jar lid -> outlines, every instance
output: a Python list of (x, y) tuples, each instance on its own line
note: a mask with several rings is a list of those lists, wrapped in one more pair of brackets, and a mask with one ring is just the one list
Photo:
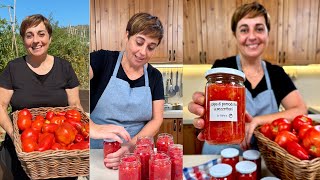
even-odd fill
[(209, 170), (211, 176), (217, 178), (221, 178), (229, 176), (232, 172), (232, 166), (231, 166), (227, 164), (221, 163), (222, 164), (217, 164), (211, 167)]
[(211, 68), (213, 69), (208, 69), (210, 70), (206, 71), (205, 76), (206, 78), (208, 75), (215, 74), (230, 74), (242, 77), (244, 80), (245, 78), (245, 74), (243, 72), (236, 69), (230, 68)]
[(247, 174), (255, 172), (257, 168), (257, 166), (254, 162), (250, 161), (241, 161), (236, 164), (236, 168), (237, 172), (241, 173), (242, 174)]
[(279, 178), (273, 177), (265, 177), (260, 180), (281, 180)]
[(104, 142), (116, 142), (116, 140), (110, 139), (104, 139)]
[(221, 156), (225, 158), (232, 158), (238, 156), (239, 156), (239, 150), (234, 148), (225, 148), (227, 149), (223, 149), (221, 152)]
[(248, 160), (256, 160), (260, 158), (260, 152), (256, 150), (248, 150), (244, 152), (243, 153), (243, 158), (247, 159)]

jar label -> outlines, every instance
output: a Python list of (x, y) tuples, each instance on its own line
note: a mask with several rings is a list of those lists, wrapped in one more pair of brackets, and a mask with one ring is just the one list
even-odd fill
[(210, 101), (210, 121), (230, 121), (237, 122), (237, 101), (222, 101), (218, 100), (220, 101)]

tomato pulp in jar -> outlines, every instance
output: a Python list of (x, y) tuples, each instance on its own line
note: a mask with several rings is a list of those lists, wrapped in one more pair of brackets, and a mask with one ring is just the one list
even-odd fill
[(130, 153), (123, 155), (120, 160), (119, 169), (119, 180), (140, 180), (141, 178), (141, 165), (140, 160), (138, 156), (133, 154), (134, 153)]
[(171, 144), (169, 145), (168, 154), (171, 160), (171, 179), (174, 180), (182, 180), (183, 178), (183, 173), (182, 175), (183, 167), (183, 145), (179, 144)]
[(232, 180), (233, 176), (232, 178), (232, 168), (231, 166), (227, 164), (221, 163), (222, 164), (217, 164), (213, 166), (209, 169), (209, 172), (211, 176), (211, 180)]
[(152, 149), (153, 151), (154, 147), (154, 141), (153, 137), (149, 136), (139, 136), (137, 139), (136, 145), (142, 145), (146, 144), (150, 146)]
[(104, 139), (103, 147), (104, 149), (104, 158), (106, 158), (108, 154), (113, 153), (117, 151), (121, 148), (121, 144), (118, 142), (111, 139)]
[(238, 144), (244, 139), (245, 133), (245, 87), (243, 83), (244, 81), (244, 73), (235, 69), (227, 68), (214, 68), (206, 71), (206, 76), (207, 82), (205, 92), (205, 113), (204, 120), (205, 118), (204, 137), (208, 144)]
[(243, 153), (243, 160), (251, 161), (255, 163), (257, 165), (257, 169), (256, 171), (257, 175), (257, 179), (260, 179), (261, 177), (261, 156), (259, 151), (255, 150), (248, 150), (244, 152)]
[(166, 154), (162, 152), (158, 153), (158, 152), (151, 156), (149, 164), (149, 179), (152, 180), (158, 179), (165, 180), (171, 180), (171, 164), (170, 157)]
[(220, 154), (221, 154), (221, 162), (229, 165), (232, 167), (232, 176), (234, 180), (236, 176), (236, 174), (235, 165), (236, 167), (236, 165), (239, 161), (239, 150), (234, 148), (225, 148), (227, 149), (223, 149)]
[(165, 133), (162, 133), (158, 134), (156, 145), (157, 149), (157, 152), (162, 152), (166, 153), (168, 152), (168, 148), (170, 144), (174, 144), (173, 137), (171, 134)]
[(242, 161), (236, 164), (237, 178), (235, 179), (240, 180), (256, 180), (256, 171), (257, 167), (256, 164), (250, 161)]
[(147, 144), (140, 144), (135, 146), (134, 154), (138, 155), (140, 157), (141, 167), (141, 176), (143, 180), (148, 180), (149, 178), (149, 162), (150, 158), (153, 153), (153, 149), (151, 149), (151, 146)]

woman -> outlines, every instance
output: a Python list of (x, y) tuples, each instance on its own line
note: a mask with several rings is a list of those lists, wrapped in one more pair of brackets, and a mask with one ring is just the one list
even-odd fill
[[(270, 27), (270, 19), (266, 9), (260, 4), (256, 2), (240, 6), (234, 13), (232, 19), (231, 26), (234, 36), (237, 41), (237, 46), (239, 50), (239, 55), (216, 61), (211, 68), (220, 67), (227, 67), (237, 69), (243, 71), (246, 77), (245, 83), (246, 91), (246, 106), (248, 123), (246, 125), (246, 136), (241, 146), (245, 149), (249, 147), (252, 135), (254, 130), (257, 126), (272, 122), (273, 120), (281, 117), (291, 120), (297, 115), (307, 113), (307, 109), (299, 92), (291, 80), (281, 67), (272, 64), (262, 59), (262, 55), (268, 44)], [(196, 91), (193, 95), (193, 101), (189, 103), (189, 111), (201, 117), (195, 119), (193, 123), (196, 128), (202, 129), (204, 126), (204, 121), (202, 118), (204, 114), (204, 94)], [(227, 146), (211, 146), (205, 143), (202, 153), (207, 154), (219, 154), (222, 149)], [(279, 112), (280, 103), (286, 110)], [(203, 135), (202, 133), (197, 137), (203, 140)]]
[(5, 130), (7, 134), (4, 147), (10, 154), (12, 161), (11, 170), (14, 176), (14, 179), (29, 179), (21, 166), (20, 162), (17, 157), (12, 141), (13, 135), (13, 125), (12, 121), (8, 115), (7, 110), (9, 103), (11, 106), (13, 111), (20, 110), (24, 108), (51, 107), (76, 106), (82, 110), (79, 95), (79, 82), (70, 62), (65, 60), (48, 54), (48, 49), (51, 42), (52, 28), (48, 20), (43, 16), (39, 14), (35, 14), (25, 18), (21, 24), (20, 33), (25, 47), (27, 51), (27, 55), (11, 60), (0, 75), (0, 92), (1, 96), (0, 101), (0, 124)]
[[(91, 53), (90, 58), (90, 79), (91, 77), (90, 86), (90, 102), (91, 118), (97, 125), (108, 124), (112, 124), (122, 126), (127, 130), (132, 139), (127, 145), (122, 145), (121, 149), (114, 153), (108, 155), (105, 161), (107, 167), (117, 167), (119, 162), (119, 157), (130, 149), (135, 143), (138, 136), (154, 136), (162, 124), (163, 118), (164, 94), (162, 76), (160, 71), (151, 66), (148, 62), (154, 53), (156, 48), (160, 43), (163, 36), (163, 26), (158, 18), (147, 13), (139, 13), (131, 17), (126, 28), (126, 46), (124, 52), (102, 50)], [(90, 140), (90, 148), (102, 148), (103, 140)]]

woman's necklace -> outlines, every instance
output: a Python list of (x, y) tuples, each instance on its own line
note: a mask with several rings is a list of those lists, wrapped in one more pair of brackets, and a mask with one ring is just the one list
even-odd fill
[(246, 76), (246, 77), (250, 77), (255, 78), (260, 76), (261, 74), (262, 71), (263, 73), (261, 66), (259, 66), (257, 70), (249, 71), (247, 68), (243, 67), (243, 69), (242, 69)]

